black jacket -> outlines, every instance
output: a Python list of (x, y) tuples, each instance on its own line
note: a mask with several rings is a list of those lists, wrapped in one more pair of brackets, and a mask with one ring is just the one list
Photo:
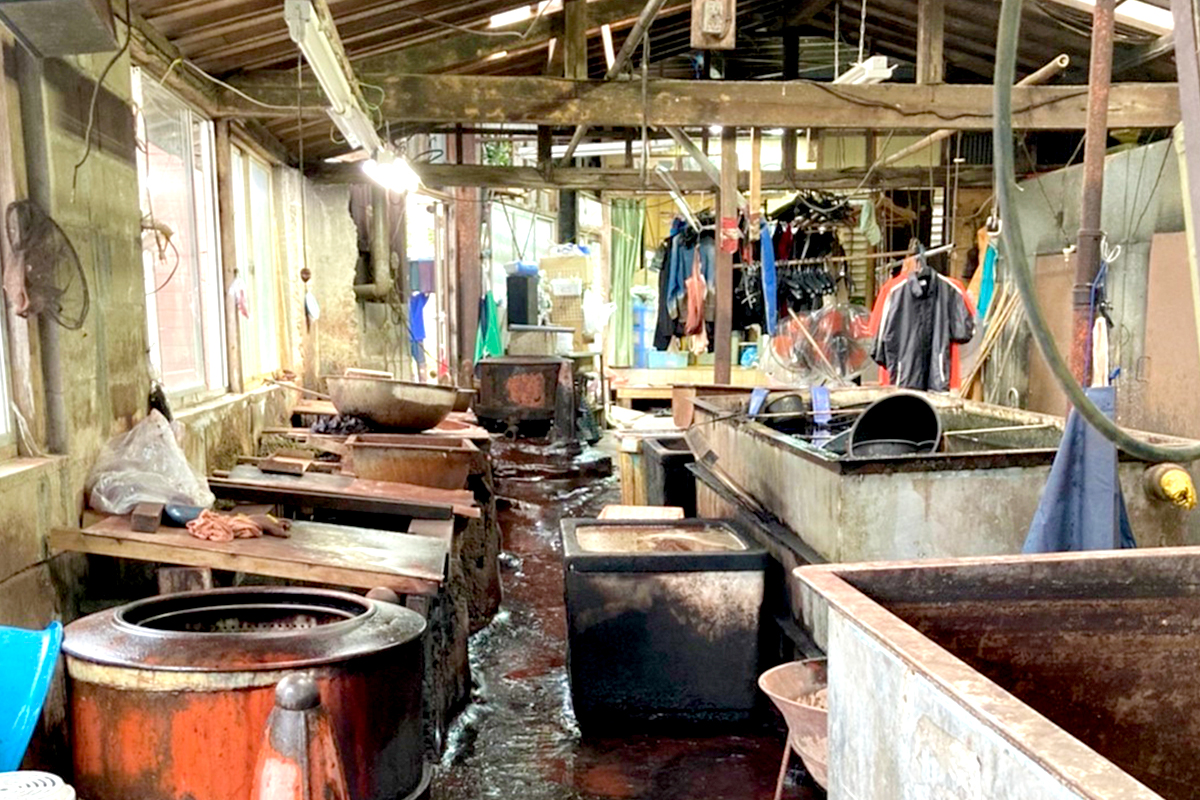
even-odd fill
[(909, 278), (893, 286), (883, 300), (884, 304), (872, 350), (873, 359), (888, 370), (894, 384), (901, 387), (933, 391), (948, 391), (950, 387), (950, 344), (970, 342), (975, 330), (975, 319), (962, 290), (956, 283), (925, 266), (912, 273)]

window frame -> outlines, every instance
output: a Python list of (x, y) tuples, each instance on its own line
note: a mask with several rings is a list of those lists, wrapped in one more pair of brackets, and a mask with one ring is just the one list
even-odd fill
[(196, 308), (196, 349), (199, 357), (195, 369), (202, 377), (186, 384), (168, 385), (162, 366), (162, 338), (156, 294), (154, 265), (143, 258), (146, 293), (147, 342), (150, 361), (169, 398), (179, 406), (195, 405), (227, 394), (231, 385), (226, 347), (225, 296), (217, 199), (215, 129), (213, 121), (184, 99), (152, 80), (145, 80), (141, 69), (132, 69), (132, 92), (135, 102), (135, 133), (138, 143), (138, 180), (139, 208), (147, 214), (148, 186), (152, 181), (150, 160), (146, 149), (150, 143), (145, 112), (147, 94), (153, 95), (156, 102), (170, 106), (180, 117), (184, 138), (182, 150), (192, 156), (185, 172), (188, 221), (191, 227), (189, 244), (195, 271), (193, 276), (199, 295)]
[[(282, 323), (284, 314), (279, 251), (276, 241), (275, 175), (271, 165), (244, 147), (234, 143), (231, 147), (231, 177), (233, 183), (236, 269), (246, 291), (250, 318), (238, 316), (243, 357), (242, 366), (243, 377), (247, 382), (273, 375), (284, 366)], [(257, 168), (266, 178), (265, 207), (256, 207), (254, 200), (253, 175)], [(260, 268), (258, 253), (260, 246), (269, 251), (265, 273)], [(263, 242), (256, 234), (256, 227), (263, 215), (267, 223), (259, 233), (263, 234)], [(263, 351), (273, 354), (265, 366), (262, 356)], [(268, 309), (268, 319), (260, 317), (263, 308)], [(264, 348), (264, 332), (269, 338), (268, 346)], [(245, 356), (253, 352), (252, 365)], [(265, 304), (262, 296), (266, 292)]]

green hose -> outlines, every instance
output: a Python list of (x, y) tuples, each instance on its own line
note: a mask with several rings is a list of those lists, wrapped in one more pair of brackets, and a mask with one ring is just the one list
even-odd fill
[(1003, 255), (1010, 266), (1022, 299), (1028, 322), (1038, 347), (1055, 378), (1074, 407), (1089, 424), (1115, 445), (1135, 458), (1151, 462), (1174, 461), (1186, 462), (1200, 459), (1200, 446), (1184, 447), (1158, 446), (1132, 436), (1109, 419), (1086, 395), (1058, 350), (1036, 296), (1033, 278), (1013, 198), (1016, 187), (1014, 166), (1015, 162), (1012, 110), (1012, 89), (1015, 78), (1018, 35), (1023, 0), (1002, 0), (996, 54), (994, 80), (995, 115), (994, 124), (994, 164), (997, 199), (1003, 224), (1000, 237)]

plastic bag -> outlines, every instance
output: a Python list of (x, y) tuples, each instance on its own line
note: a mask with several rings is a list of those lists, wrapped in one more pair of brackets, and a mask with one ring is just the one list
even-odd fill
[(128, 514), (139, 503), (145, 502), (204, 507), (209, 507), (216, 501), (204, 477), (193, 471), (168, 422), (156, 409), (127, 432), (112, 439), (102, 449), (87, 481), (90, 507), (101, 512), (113, 514)]

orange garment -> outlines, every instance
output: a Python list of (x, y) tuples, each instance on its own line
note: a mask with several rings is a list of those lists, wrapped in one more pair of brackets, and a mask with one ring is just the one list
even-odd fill
[[(874, 338), (878, 332), (884, 308), (884, 302), (890, 291), (899, 283), (905, 281), (918, 265), (916, 256), (909, 256), (904, 261), (900, 272), (884, 284), (878, 292), (870, 317), (869, 328), (869, 335)], [(958, 343), (950, 345), (950, 389), (959, 389), (961, 382), (961, 369)], [(879, 366), (879, 385), (883, 386), (890, 385), (890, 377), (886, 368)], [(964, 291), (964, 301), (973, 316), (976, 312), (974, 299)], [(960, 290), (964, 290), (962, 282), (954, 278), (949, 278)]]

